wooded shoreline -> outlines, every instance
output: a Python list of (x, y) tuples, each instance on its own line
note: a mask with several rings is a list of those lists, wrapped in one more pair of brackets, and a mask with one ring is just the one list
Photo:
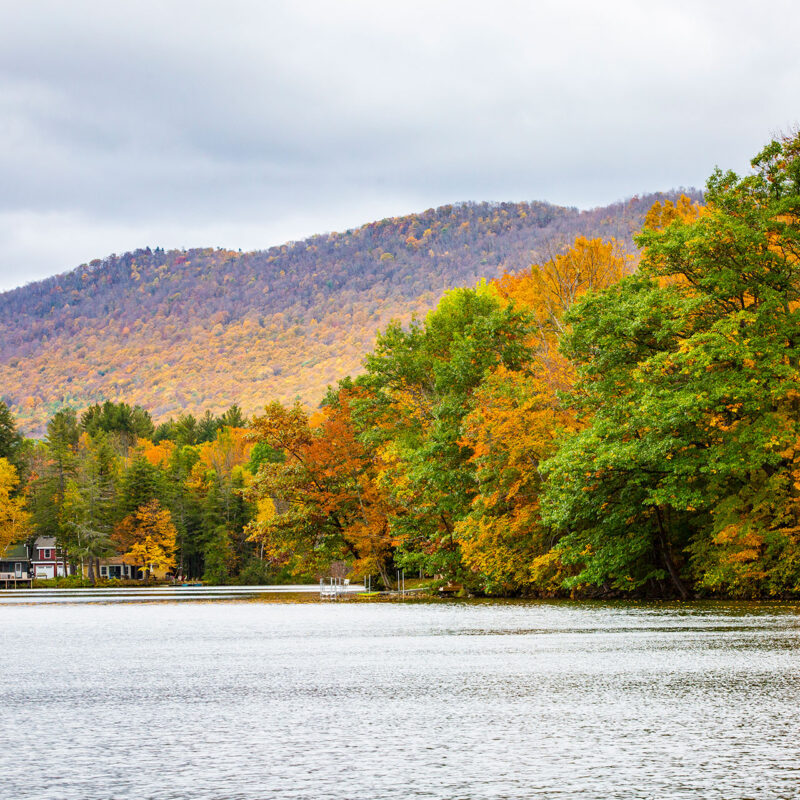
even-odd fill
[(753, 159), (751, 175), (716, 170), (708, 180), (703, 206), (686, 197), (653, 205), (636, 240), (641, 255), (634, 257), (613, 242), (583, 239), (524, 271), (448, 292), (424, 320), (391, 324), (379, 335), (357, 378), (342, 377), (316, 410), (273, 402), (249, 420), (235, 404), (225, 412), (153, 423), (147, 410), (118, 401), (55, 411), (40, 442), (20, 437), (6, 404), (0, 403), (0, 546), (50, 537), (66, 565), (81, 564), (90, 582), (132, 567), (145, 579), (169, 575), (215, 585), (268, 583), (375, 575), (377, 588), (390, 589), (398, 570), (461, 587), (465, 595), (548, 597), (796, 598), (800, 588), (800, 133), (772, 141)]

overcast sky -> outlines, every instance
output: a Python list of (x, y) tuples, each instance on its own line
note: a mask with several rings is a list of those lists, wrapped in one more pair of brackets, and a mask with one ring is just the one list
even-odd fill
[(145, 246), (258, 248), (460, 200), (543, 200), (582, 207), (605, 204), (636, 193), (702, 184), (715, 163), (741, 171), (771, 134), (794, 127), (800, 118), (800, 4), (788, 2), (567, 2), (332, 0), (328, 2), (118, 0), (111, 2), (0, 0), (0, 290), (72, 268), (90, 259)]

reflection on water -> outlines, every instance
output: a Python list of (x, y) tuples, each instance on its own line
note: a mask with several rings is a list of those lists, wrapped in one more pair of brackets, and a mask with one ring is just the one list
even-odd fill
[(135, 798), (183, 799), (336, 798), (767, 798), (800, 797), (800, 739), (798, 735), (800, 618), (797, 608), (774, 604), (612, 605), (567, 603), (451, 604), (271, 603), (224, 599), (213, 602), (45, 602), (0, 606), (0, 796), (23, 800)]

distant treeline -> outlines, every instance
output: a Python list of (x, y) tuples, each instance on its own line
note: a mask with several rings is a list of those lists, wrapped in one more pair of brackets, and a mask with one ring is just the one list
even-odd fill
[(283, 579), (282, 571), (259, 557), (260, 544), (247, 540), (246, 525), (274, 511), (270, 500), (248, 500), (241, 491), (249, 485), (262, 460), (283, 457), (268, 447), (248, 440), (247, 421), (235, 405), (219, 417), (208, 413), (197, 419), (188, 414), (155, 426), (146, 410), (123, 403), (107, 402), (90, 407), (79, 416), (70, 408), (60, 410), (48, 421), (46, 436), (39, 442), (21, 437), (6, 406), (0, 402), (0, 554), (9, 542), (51, 535), (71, 563), (83, 565), (85, 571), (96, 577), (100, 560), (120, 556), (141, 569), (203, 579), (215, 583), (239, 582), (254, 583)]

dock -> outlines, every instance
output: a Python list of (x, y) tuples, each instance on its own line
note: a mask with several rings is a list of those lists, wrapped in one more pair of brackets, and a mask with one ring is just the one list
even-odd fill
[(348, 598), (364, 592), (366, 588), (362, 585), (356, 584), (351, 584), (348, 579), (334, 578), (322, 578), (319, 582), (319, 592), (320, 600), (336, 601)]

